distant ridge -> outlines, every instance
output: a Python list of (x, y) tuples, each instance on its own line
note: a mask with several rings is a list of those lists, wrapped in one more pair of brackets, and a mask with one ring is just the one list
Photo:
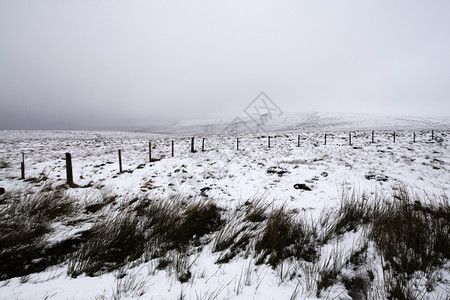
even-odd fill
[(326, 113), (310, 112), (312, 113), (284, 114), (281, 117), (270, 119), (262, 117), (262, 121), (259, 125), (254, 121), (248, 118), (239, 118), (224, 120), (182, 120), (162, 128), (140, 128), (136, 131), (162, 134), (181, 135), (205, 135), (228, 134), (238, 134), (262, 132), (272, 132), (318, 130), (322, 131), (329, 130), (362, 130), (417, 129), (450, 129), (450, 117), (424, 117), (402, 116), (385, 116), (365, 114), (349, 113)]

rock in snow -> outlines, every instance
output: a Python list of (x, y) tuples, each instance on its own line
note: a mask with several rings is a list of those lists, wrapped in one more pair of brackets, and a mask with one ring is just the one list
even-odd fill
[(307, 191), (311, 191), (311, 188), (304, 184), (295, 184), (294, 187), (296, 189), (306, 190)]

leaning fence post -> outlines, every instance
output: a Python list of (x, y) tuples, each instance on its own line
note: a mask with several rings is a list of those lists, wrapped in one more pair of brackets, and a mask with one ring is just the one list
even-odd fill
[(71, 155), (70, 153), (66, 153), (66, 171), (67, 183), (69, 186), (73, 186), (74, 182), (73, 181), (72, 164), (71, 159)]
[(25, 169), (24, 154), (25, 153), (21, 152), (21, 179), (25, 179)]
[(118, 152), (119, 160), (119, 172), (122, 173), (122, 162), (121, 151), (119, 148)]

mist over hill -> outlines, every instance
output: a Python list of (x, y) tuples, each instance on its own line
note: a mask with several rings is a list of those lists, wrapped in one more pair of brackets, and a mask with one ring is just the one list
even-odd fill
[(158, 133), (160, 134), (189, 135), (240, 134), (248, 133), (292, 131), (304, 131), (317, 130), (321, 131), (332, 130), (370, 130), (411, 129), (446, 129), (450, 127), (450, 117), (426, 117), (404, 116), (384, 116), (367, 114), (347, 113), (328, 113), (311, 112), (307, 113), (286, 113), (277, 118), (266, 114), (262, 115), (257, 119), (252, 119), (248, 117), (237, 117), (233, 119), (191, 120), (181, 120), (168, 126), (150, 127), (128, 128), (129, 131)]

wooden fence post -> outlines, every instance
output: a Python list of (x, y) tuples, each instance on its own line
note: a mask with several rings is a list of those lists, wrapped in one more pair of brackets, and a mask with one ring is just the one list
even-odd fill
[(325, 132), (324, 139), (324, 145), (326, 145), (327, 141), (327, 135)]
[(66, 171), (67, 183), (69, 186), (73, 186), (74, 184), (73, 179), (72, 164), (71, 159), (71, 155), (70, 153), (66, 153)]
[(152, 155), (151, 146), (151, 142), (149, 142), (149, 162), (152, 162)]
[(417, 142), (416, 141), (416, 135), (414, 131), (413, 133), (413, 143)]
[(394, 130), (393, 137), (393, 141), (395, 144), (396, 138), (396, 133)]
[(268, 136), (268, 148), (272, 147), (270, 145), (270, 138), (272, 137)]
[(121, 151), (119, 148), (118, 152), (119, 160), (119, 172), (122, 173), (122, 162)]
[(173, 158), (174, 156), (174, 140), (172, 140), (171, 143), (171, 152)]
[(372, 130), (372, 143), (374, 143), (374, 130)]
[(300, 147), (300, 135), (298, 135), (298, 138), (297, 147)]
[(431, 139), (434, 140), (434, 130), (432, 130), (431, 133)]
[(194, 137), (192, 137), (191, 140), (191, 152), (194, 153), (195, 152), (194, 143)]
[(25, 153), (21, 152), (21, 179), (25, 179), (25, 163), (24, 154)]
[(351, 132), (349, 132), (349, 145), (351, 146), (352, 145), (351, 136)]
[(236, 150), (239, 150), (239, 138), (236, 138)]
[(202, 152), (206, 151), (204, 150), (205, 138), (202, 138)]

